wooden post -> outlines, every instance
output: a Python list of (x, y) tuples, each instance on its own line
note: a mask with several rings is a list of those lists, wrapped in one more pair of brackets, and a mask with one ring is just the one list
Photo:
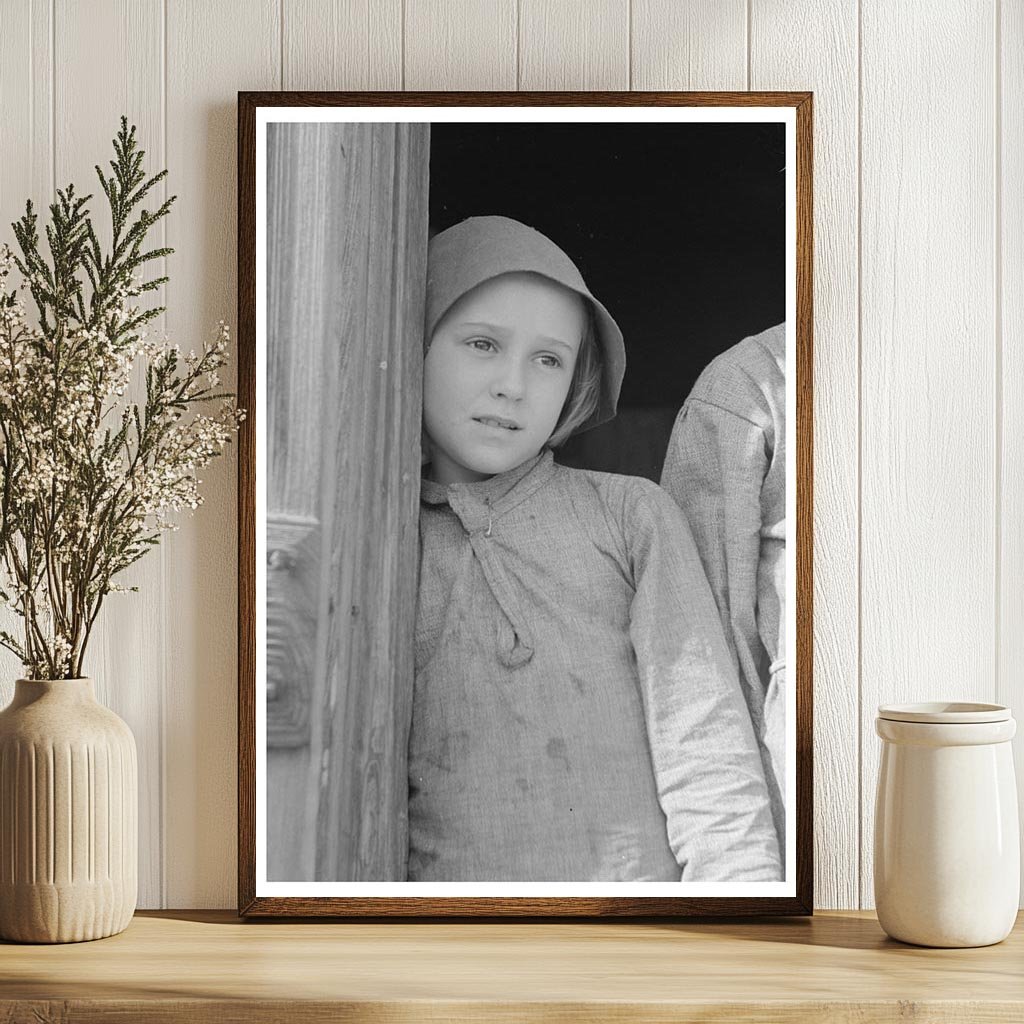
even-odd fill
[(423, 310), (427, 235), (428, 126), (399, 124), (274, 124), (268, 136), (268, 625), (268, 877), (272, 880), (405, 880), (406, 863), (406, 749), (413, 677), (412, 640), (415, 606)]

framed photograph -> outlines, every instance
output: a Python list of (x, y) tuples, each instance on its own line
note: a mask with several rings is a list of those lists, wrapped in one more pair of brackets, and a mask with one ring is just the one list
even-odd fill
[(239, 402), (248, 412), (239, 441), (239, 911), (242, 915), (619, 917), (812, 914), (812, 97), (807, 93), (239, 93)]

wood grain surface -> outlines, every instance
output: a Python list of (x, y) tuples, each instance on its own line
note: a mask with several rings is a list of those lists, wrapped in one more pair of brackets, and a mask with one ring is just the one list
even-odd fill
[[(676, 0), (632, 0), (630, 24), (631, 52), (631, 88), (639, 90), (736, 90), (748, 88), (748, 42), (746, 36), (748, 3), (744, 0), (691, 0), (681, 3)], [(793, 88), (808, 89), (810, 84), (796, 84)]]
[(403, 66), (402, 41), (402, 0), (379, 0), (369, 3), (364, 0), (291, 0), (282, 10), (282, 89), (402, 89)]
[(402, 4), (405, 15), (402, 39), (404, 50), (404, 73), (402, 89), (413, 90), (517, 89), (517, 5), (515, 0), (461, 0), (457, 4), (446, 0), (419, 0), (411, 4)]
[(519, 60), (518, 88), (524, 90), (625, 90), (630, 88), (629, 0), (566, 0), (553, 4), (543, 0), (518, 0)]
[(930, 950), (889, 941), (871, 914), (848, 912), (770, 922), (596, 923), (240, 923), (229, 912), (162, 912), (139, 914), (126, 932), (107, 940), (59, 947), (0, 945), (0, 1019), (7, 1024), (53, 1019), (75, 1024), (100, 1020), (227, 1022), (250, 1020), (371, 1021), (470, 1020), (517, 1021), (804, 1021), (870, 1024), (881, 1021), (1008, 1022), (1024, 1016), (1024, 980), (1019, 969), (1024, 950), (1021, 924), (1005, 943), (981, 949)]
[(337, 306), (332, 328), (336, 339), (322, 367), (325, 416), (322, 422), (324, 537), (318, 647), (322, 686), (313, 717), (320, 730), (318, 806), (307, 827), (317, 829), (316, 880), (403, 880), (406, 873), (408, 776), (406, 758), (412, 697), (412, 635), (415, 613), (422, 335), (427, 241), (427, 189), (429, 130), (425, 125), (345, 124), (347, 154), (343, 193), (329, 215), (342, 227), (334, 269)]
[(323, 211), (338, 208), (346, 125), (271, 125), (267, 134), (267, 380), (276, 383), (266, 391), (267, 472), (262, 484), (266, 499), (267, 583), (266, 587), (267, 701), (267, 861), (269, 877), (314, 878), (316, 793), (319, 747), (314, 744), (313, 705), (319, 710), (322, 679), (317, 672), (316, 641), (321, 572), (321, 478), (325, 364), (338, 343), (334, 314), (338, 255), (332, 242), (337, 222)]
[[(236, 525), (236, 444), (202, 473), (204, 505), (162, 544), (168, 612), (159, 637), (169, 669), (164, 723), (166, 759), (163, 777), (164, 835), (173, 838), (164, 853), (164, 904), (221, 907), (231, 902), (235, 886), (236, 753), (236, 613), (238, 551)], [(168, 243), (176, 248), (169, 270), (167, 322), (171, 338), (187, 350), (198, 340), (214, 338), (218, 319), (232, 320), (236, 307), (236, 97), (240, 88), (278, 88), (281, 82), (279, 5), (273, 0), (224, 0), (215, 4), (191, 0), (166, 5), (164, 115), (171, 188), (181, 197), (167, 220)], [(234, 390), (235, 374), (230, 364), (221, 375), (226, 389)]]
[[(275, 124), (269, 136), (268, 220), (271, 281), (268, 321), (268, 438), (268, 681), (282, 691), (296, 676), (303, 693), (282, 705), (283, 691), (268, 706), (267, 836), (269, 880), (404, 880), (406, 872), (407, 726), (410, 717), (415, 576), (414, 571), (418, 491), (422, 332), (427, 234), (428, 127), (420, 124)], [(242, 573), (240, 743), (240, 905), (252, 904), (254, 755), (254, 534), (253, 425), (243, 429), (240, 488)], [(254, 288), (253, 107), (240, 118), (240, 284), (246, 298)], [(243, 395), (253, 401), (255, 338), (251, 311), (240, 306)], [(293, 704), (309, 706), (309, 727), (301, 733), (287, 726)], [(287, 517), (306, 523), (300, 544), (286, 544)], [(287, 720), (275, 728), (279, 710)]]

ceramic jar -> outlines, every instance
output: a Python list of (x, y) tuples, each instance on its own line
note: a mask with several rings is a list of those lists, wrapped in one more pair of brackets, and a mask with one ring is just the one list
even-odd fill
[(1018, 811), (1011, 746), (1016, 726), (1008, 708), (993, 704), (959, 703), (928, 703), (880, 706), (875, 728), (883, 741), (875, 816), (874, 889), (879, 924), (891, 937), (908, 943), (937, 947), (967, 947), (988, 945), (1006, 938), (1014, 924), (1019, 901), (1019, 848)]
[(95, 700), (93, 681), (84, 678), (68, 680), (17, 680), (13, 702), (0, 713), (0, 938), (26, 942), (54, 943), (96, 939), (122, 931), (131, 920), (137, 898), (137, 764), (134, 737), (125, 722)]

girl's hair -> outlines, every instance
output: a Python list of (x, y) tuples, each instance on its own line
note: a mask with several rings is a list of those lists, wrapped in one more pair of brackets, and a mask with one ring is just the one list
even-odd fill
[(573, 378), (560, 418), (546, 446), (553, 448), (559, 447), (584, 423), (590, 418), (598, 406), (602, 371), (601, 357), (596, 338), (593, 309), (589, 302), (584, 301), (585, 311), (585, 325), (574, 369)]

